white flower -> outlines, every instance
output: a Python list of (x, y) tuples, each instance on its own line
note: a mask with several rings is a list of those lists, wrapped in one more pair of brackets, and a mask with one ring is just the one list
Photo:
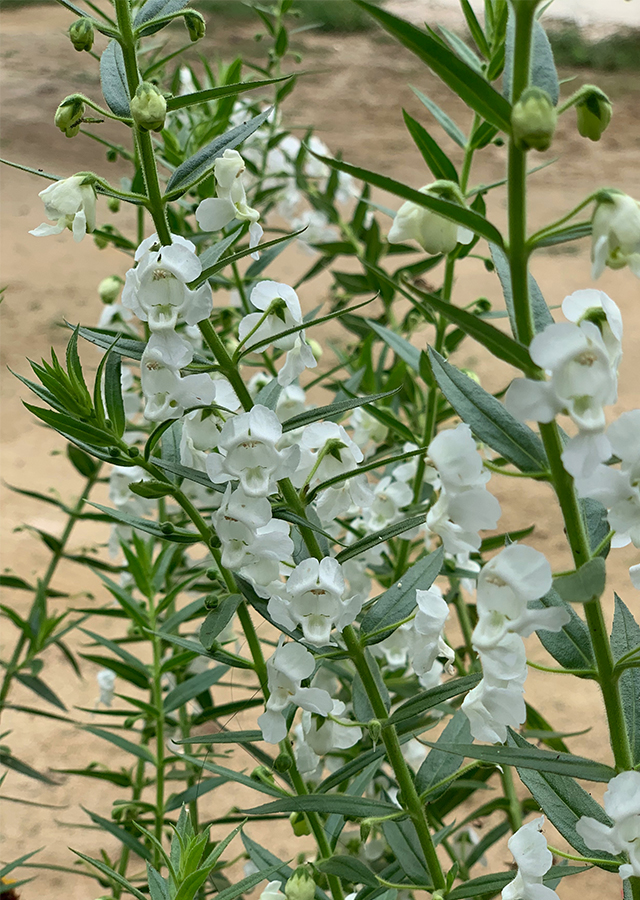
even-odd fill
[(402, 516), (400, 510), (410, 504), (413, 498), (413, 493), (410, 487), (402, 482), (393, 481), (391, 476), (386, 476), (378, 482), (373, 491), (373, 501), (364, 512), (363, 518), (367, 529), (373, 532), (378, 531), (399, 520)]
[(461, 706), (469, 721), (472, 735), (477, 740), (493, 743), (504, 743), (507, 738), (507, 726), (516, 728), (526, 720), (526, 708), (523, 696), (523, 687), (527, 672), (525, 667), (519, 678), (494, 683), (485, 676), (477, 686), (468, 693)]
[(304, 329), (296, 334), (293, 347), (287, 352), (284, 366), (279, 371), (277, 379), (278, 383), (282, 386), (287, 386), (300, 376), (306, 368), (316, 368), (317, 362), (310, 345), (306, 342)]
[(622, 268), (627, 265), (636, 276), (640, 277), (640, 204), (629, 196), (619, 192), (610, 192), (608, 197), (597, 205), (592, 222), (592, 279), (597, 279), (603, 272), (606, 266), (615, 269)]
[(391, 669), (405, 668), (412, 659), (416, 642), (414, 624), (412, 620), (401, 625), (390, 635), (381, 641), (371, 646), (371, 652), (377, 657), (383, 656), (386, 664)]
[(443, 487), (451, 493), (486, 484), (490, 478), (490, 473), (484, 469), (482, 457), (479, 453), (470, 428), (466, 423), (460, 423), (456, 428), (440, 431), (428, 446), (429, 459), (438, 472)]
[(557, 893), (543, 884), (543, 877), (552, 866), (553, 857), (541, 832), (544, 821), (544, 815), (520, 828), (508, 841), (508, 846), (518, 867), (517, 877), (502, 890), (502, 900), (559, 900)]
[[(380, 444), (385, 440), (388, 430), (387, 426), (381, 423), (361, 406), (352, 411), (351, 422), (353, 429), (353, 440), (363, 452), (365, 448), (369, 443), (376, 445)], [(399, 477), (394, 472), (395, 478)]]
[(270, 743), (277, 743), (286, 737), (287, 730), (283, 712), (290, 703), (317, 714), (327, 717), (333, 708), (333, 700), (327, 692), (318, 688), (303, 688), (300, 683), (311, 676), (315, 667), (315, 661), (313, 655), (301, 645), (295, 642), (285, 643), (282, 635), (277, 649), (267, 662), (269, 697), (266, 704), (266, 711), (257, 720), (262, 731), (264, 740)]
[(208, 374), (204, 374), (181, 376), (179, 370), (190, 362), (192, 355), (191, 347), (181, 340), (178, 335), (171, 331), (152, 335), (141, 358), (141, 387), (146, 400), (144, 415), (149, 421), (165, 421), (169, 419), (181, 417), (188, 408), (208, 406), (216, 401), (216, 384)]
[(342, 568), (335, 558), (326, 557), (320, 561), (310, 558), (302, 561), (289, 576), (284, 591), (270, 599), (268, 609), (275, 621), (284, 627), (293, 628), (300, 624), (306, 641), (322, 647), (330, 642), (330, 634), (333, 627), (341, 630), (354, 621), (362, 606), (363, 599), (357, 596), (348, 599), (344, 598), (346, 587)]
[(434, 585), (428, 590), (416, 590), (416, 601), (418, 608), (413, 624), (416, 634), (420, 636), (417, 640), (418, 649), (413, 658), (413, 668), (419, 677), (425, 675), (431, 671), (438, 657), (443, 657), (447, 659), (447, 670), (450, 675), (453, 671), (451, 664), (455, 657), (455, 653), (445, 642), (442, 635), (445, 622), (449, 614), (449, 608), (438, 587)]
[[(242, 176), (245, 171), (245, 164), (238, 151), (227, 148), (222, 156), (214, 162), (214, 173), (217, 185), (217, 198), (208, 198), (202, 201), (196, 211), (196, 221), (203, 231), (219, 231), (235, 219), (249, 222), (250, 247), (257, 246), (264, 231), (258, 223), (260, 213), (248, 205)], [(259, 258), (259, 254), (255, 253), (251, 255), (255, 259)]]
[(361, 727), (348, 724), (350, 720), (345, 715), (346, 708), (344, 703), (334, 699), (330, 717), (318, 724), (309, 712), (303, 712), (301, 719), (304, 737), (308, 745), (318, 757), (323, 757), (332, 750), (348, 749), (356, 744), (362, 737)]
[(122, 305), (131, 310), (143, 321), (148, 322), (151, 332), (172, 331), (179, 320), (193, 326), (210, 316), (213, 304), (211, 286), (206, 282), (194, 291), (186, 285), (201, 275), (202, 267), (193, 243), (177, 235), (172, 235), (172, 244), (163, 247), (155, 234), (140, 243), (135, 255), (138, 265), (126, 273), (122, 297)]
[(609, 442), (604, 435), (605, 421), (604, 406), (615, 403), (617, 396), (616, 360), (614, 364), (598, 326), (583, 318), (579, 325), (571, 323), (554, 323), (535, 336), (529, 348), (532, 360), (552, 377), (549, 382), (518, 378), (512, 382), (505, 397), (505, 406), (519, 420), (533, 419), (539, 422), (551, 422), (560, 411), (570, 416), (579, 429), (579, 434), (568, 443), (562, 455), (564, 467), (575, 477), (585, 477), (593, 472), (598, 463), (608, 459), (610, 452)]
[(623, 322), (619, 307), (605, 292), (594, 289), (582, 289), (574, 292), (563, 300), (562, 311), (568, 321), (579, 325), (583, 321), (591, 321), (599, 327), (603, 341), (608, 352), (612, 366), (617, 371), (622, 354)]
[[(217, 446), (222, 421), (214, 411), (206, 410), (194, 410), (183, 418), (180, 452), (182, 465), (205, 472), (207, 455)], [(235, 411), (239, 405), (236, 395), (228, 382), (222, 378), (215, 378), (213, 381), (216, 393), (216, 403), (228, 410)]]
[[(259, 900), (286, 900), (285, 895), (281, 890), (281, 881), (270, 881), (260, 894)], [(245, 874), (251, 874), (250, 872)]]
[(219, 453), (210, 454), (207, 460), (207, 471), (213, 483), (223, 483), (237, 478), (245, 492), (250, 497), (263, 497), (273, 492), (277, 481), (290, 475), (295, 471), (299, 457), (299, 449), (295, 447), (278, 450), (276, 446), (282, 435), (282, 426), (274, 412), (263, 406), (257, 404), (248, 412), (230, 418), (222, 428), (218, 443)]
[(576, 824), (576, 830), (589, 848), (604, 850), (615, 855), (622, 853), (628, 854), (630, 863), (619, 866), (619, 875), (624, 879), (633, 876), (640, 877), (640, 771), (626, 771), (612, 778), (604, 795), (604, 807), (607, 814), (614, 824), (610, 827), (591, 817), (582, 816)]
[[(302, 324), (302, 312), (297, 294), (290, 286), (272, 281), (264, 281), (258, 283), (250, 293), (250, 303), (261, 312), (250, 313), (241, 320), (239, 327), (239, 339), (249, 347), (268, 339), (281, 332)], [(297, 335), (294, 333), (273, 342), (278, 349), (289, 350), (293, 348)]]
[[(452, 252), (458, 243), (469, 244), (474, 238), (473, 232), (411, 201), (405, 201), (397, 212), (388, 235), (388, 242), (394, 244), (403, 243), (408, 240), (415, 240), (425, 252), (432, 255)], [(442, 192), (437, 182), (420, 188), (420, 192), (436, 197), (441, 196)], [(452, 199), (449, 195), (445, 199)], [(451, 188), (448, 193), (452, 194)]]
[(298, 385), (294, 384), (290, 384), (281, 391), (277, 401), (275, 411), (279, 420), (283, 423), (287, 420), (303, 413), (307, 408), (305, 393), (304, 389)]
[(436, 534), (441, 537), (446, 552), (454, 554), (474, 552), (480, 548), (481, 540), (478, 531), (495, 528), (501, 514), (500, 504), (496, 498), (483, 487), (474, 487), (459, 493), (449, 494), (443, 489), (438, 499), (428, 512), (426, 522), (428, 533)]
[(85, 183), (85, 175), (77, 175), (55, 182), (39, 193), (45, 205), (45, 214), (50, 220), (55, 221), (55, 225), (44, 223), (29, 232), (36, 236), (46, 236), (58, 234), (68, 228), (72, 231), (74, 241), (80, 242), (86, 234), (94, 231), (96, 222), (96, 194), (93, 185)]
[(112, 670), (105, 668), (98, 671), (96, 675), (96, 679), (98, 683), (99, 691), (99, 697), (96, 702), (96, 706), (102, 704), (108, 707), (112, 705), (114, 691), (115, 687), (116, 675)]

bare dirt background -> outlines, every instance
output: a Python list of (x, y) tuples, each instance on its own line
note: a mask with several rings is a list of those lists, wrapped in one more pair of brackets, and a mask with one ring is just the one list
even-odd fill
[[(342, 150), (346, 159), (419, 186), (430, 180), (420, 157), (403, 129), (400, 105), (426, 124), (426, 113), (407, 86), (411, 83), (430, 95), (463, 125), (467, 125), (465, 109), (408, 53), (375, 33), (350, 36), (303, 35), (304, 68), (312, 70), (287, 101), (286, 121), (301, 127), (312, 123), (333, 151)], [(2, 285), (8, 285), (2, 309), (2, 364), (27, 375), (26, 355), (34, 359), (64, 347), (68, 333), (60, 326), (62, 319), (94, 324), (101, 310), (95, 287), (105, 275), (126, 272), (129, 259), (111, 248), (100, 252), (88, 239), (79, 248), (68, 233), (43, 241), (27, 233), (44, 219), (37, 193), (46, 183), (28, 174), (4, 167), (1, 229)], [(89, 167), (114, 177), (98, 146), (80, 138), (69, 141), (52, 126), (53, 114), (62, 97), (79, 89), (100, 99), (96, 64), (85, 54), (74, 54), (64, 33), (70, 22), (64, 10), (44, 6), (5, 11), (2, 16), (2, 156), (66, 176)], [(538, 227), (563, 214), (594, 188), (610, 184), (640, 197), (638, 104), (640, 91), (637, 77), (581, 71), (565, 92), (584, 82), (596, 82), (614, 99), (614, 124), (597, 145), (579, 138), (572, 113), (562, 118), (552, 152), (560, 162), (532, 178), (531, 224)], [(81, 804), (107, 817), (118, 790), (61, 775), (57, 787), (47, 787), (11, 772), (1, 792), (6, 796), (54, 805), (46, 809), (5, 802), (1, 827), (3, 861), (44, 846), (39, 861), (72, 866), (69, 845), (97, 857), (101, 845), (114, 849), (110, 840), (89, 829)], [(26, 390), (7, 373), (3, 376), (2, 477), (5, 482), (47, 492), (51, 487), (70, 502), (79, 484), (61, 454), (61, 440), (36, 424), (21, 404)], [(610, 754), (600, 700), (592, 685), (530, 672), (526, 695), (560, 731), (592, 730), (569, 741), (573, 751), (609, 762)], [(13, 728), (9, 741), (15, 754), (41, 770), (83, 766), (103, 756), (106, 746), (66, 723), (9, 713), (2, 730)], [(568, 566), (568, 556), (550, 489), (494, 478), (491, 485), (503, 505), (502, 529), (536, 524), (533, 542), (551, 557), (557, 570)], [(3, 489), (2, 566), (28, 578), (42, 572), (49, 558), (28, 530), (14, 531), (23, 522), (58, 534), (61, 526), (56, 511)], [(621, 305), (626, 328), (618, 413), (638, 406), (638, 359), (640, 355), (640, 286), (629, 272), (606, 273), (598, 285)], [(587, 245), (580, 242), (536, 256), (533, 271), (550, 304), (559, 304), (570, 291), (591, 286)], [(60, 657), (51, 653), (44, 674), (69, 707), (92, 707), (97, 697), (94, 666), (84, 665), (85, 680), (79, 681)], [(90, 900), (99, 894), (94, 881), (53, 871), (23, 889), (23, 898)], [(502, 307), (499, 282), (475, 260), (460, 267), (453, 300), (463, 305), (482, 295)], [(61, 566), (55, 586), (71, 593), (70, 601), (54, 601), (53, 606), (103, 604), (107, 597), (91, 574), (70, 564)], [(615, 880), (597, 871), (565, 881), (558, 891), (563, 900), (613, 900), (620, 891)], [(212, 27), (203, 49), (209, 57), (229, 59), (239, 52), (257, 52), (246, 27), (235, 31)], [(626, 567), (637, 560), (629, 549), (613, 553), (606, 604), (609, 613), (615, 589), (637, 614), (640, 603), (629, 583)], [(456, 362), (477, 369), (487, 389), (498, 389), (509, 375), (469, 341)], [(472, 180), (489, 183), (503, 176), (506, 150), (492, 147), (479, 155)], [(304, 840), (293, 845), (286, 829), (282, 834), (255, 825), (250, 832), (284, 859), (305, 848)], [(284, 282), (308, 265), (310, 258), (293, 251), (269, 274)], [(71, 545), (77, 549), (106, 539), (105, 531), (78, 528)], [(231, 790), (226, 797), (217, 792), (217, 806), (252, 805), (253, 798)], [(489, 211), (494, 222), (505, 224), (504, 193), (492, 193)], [(302, 291), (303, 306), (309, 310), (321, 300), (326, 282)], [(6, 591), (5, 601), (24, 613), (29, 596)], [(9, 657), (15, 636), (10, 626), (3, 626), (4, 657)], [(529, 655), (538, 662), (549, 661), (541, 647), (532, 641)], [(508, 865), (510, 858), (504, 846), (494, 854), (498, 866)], [(32, 695), (15, 690), (14, 703), (33, 703)], [(79, 722), (91, 721), (87, 713), (72, 712)], [(130, 223), (124, 215), (117, 222), (125, 230)], [(111, 217), (101, 203), (101, 218)], [(392, 197), (380, 201), (398, 206)]]

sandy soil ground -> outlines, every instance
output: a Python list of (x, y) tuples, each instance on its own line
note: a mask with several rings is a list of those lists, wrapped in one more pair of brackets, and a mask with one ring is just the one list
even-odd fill
[[(322, 138), (352, 162), (393, 175), (418, 187), (430, 179), (403, 128), (399, 104), (421, 120), (425, 113), (408, 87), (409, 82), (427, 92), (464, 126), (466, 112), (411, 55), (375, 34), (345, 38), (304, 35), (305, 68), (313, 71), (287, 101), (288, 122), (302, 127), (313, 122)], [(4, 365), (27, 374), (26, 356), (37, 359), (52, 345), (61, 350), (67, 338), (60, 321), (95, 323), (99, 314), (97, 283), (109, 273), (125, 274), (129, 260), (112, 249), (100, 251), (88, 240), (78, 248), (67, 234), (40, 241), (26, 233), (44, 218), (37, 194), (46, 184), (31, 175), (4, 168), (1, 230), (2, 285), (7, 285), (2, 331)], [(99, 97), (96, 66), (85, 54), (72, 54), (64, 33), (69, 21), (64, 10), (44, 7), (5, 12), (2, 19), (3, 156), (65, 176), (92, 167), (113, 176), (113, 170), (90, 141), (66, 140), (52, 125), (54, 109), (65, 95), (79, 89)], [(571, 114), (562, 119), (552, 153), (561, 161), (532, 179), (531, 222), (537, 227), (559, 216), (592, 190), (607, 183), (640, 197), (638, 105), (640, 85), (626, 76), (608, 77), (582, 72), (567, 91), (583, 81), (596, 81), (611, 95), (616, 110), (613, 126), (598, 145), (580, 140)], [(94, 856), (111, 841), (88, 829), (81, 804), (107, 816), (118, 791), (60, 775), (58, 787), (45, 787), (12, 773), (1, 791), (7, 796), (52, 805), (42, 808), (6, 803), (1, 827), (4, 861), (41, 846), (40, 861), (72, 865), (68, 844)], [(44, 491), (53, 488), (69, 502), (79, 484), (61, 455), (61, 441), (37, 425), (21, 404), (26, 390), (7, 373), (3, 379), (2, 478), (6, 482)], [(559, 730), (592, 730), (570, 741), (574, 752), (609, 761), (610, 756), (598, 695), (591, 685), (530, 673), (526, 698), (540, 707)], [(14, 729), (8, 740), (17, 755), (43, 770), (79, 766), (99, 758), (105, 747), (70, 724), (8, 713), (5, 727)], [(28, 578), (43, 570), (49, 557), (28, 530), (15, 530), (22, 522), (57, 533), (61, 524), (54, 510), (3, 489), (2, 565)], [(548, 488), (528, 489), (524, 503), (520, 482), (493, 479), (492, 486), (503, 506), (502, 528), (536, 524), (534, 543), (550, 555), (557, 570), (568, 566), (566, 547)], [(605, 274), (599, 284), (622, 306), (626, 330), (618, 412), (637, 407), (637, 361), (640, 350), (639, 282), (625, 271)], [(533, 270), (550, 304), (558, 304), (571, 291), (590, 285), (587, 245), (573, 244), (534, 258)], [(61, 657), (50, 654), (45, 676), (73, 709), (93, 706), (96, 699), (95, 670), (86, 664), (84, 681), (78, 681)], [(24, 888), (23, 898), (92, 900), (99, 892), (89, 879), (53, 872), (40, 875), (37, 882)], [(485, 295), (499, 308), (502, 304), (497, 279), (473, 262), (461, 268), (453, 300), (464, 304)], [(71, 592), (71, 606), (105, 601), (96, 578), (70, 564), (60, 568), (55, 587)], [(565, 882), (559, 891), (563, 900), (603, 900), (617, 896), (617, 884), (597, 871)], [(614, 588), (637, 613), (640, 603), (628, 581), (627, 566), (636, 560), (624, 549), (613, 556), (606, 607), (610, 608)], [(456, 361), (477, 370), (488, 389), (503, 385), (507, 370), (489, 361), (478, 346), (468, 342)], [(213, 58), (251, 50), (252, 42), (213, 27), (204, 50)], [(506, 151), (493, 147), (480, 156), (472, 178), (487, 184), (503, 176)], [(285, 859), (304, 848), (303, 841), (292, 850), (289, 836), (254, 827), (252, 833)], [(271, 276), (285, 282), (309, 262), (296, 251), (285, 257)], [(105, 539), (104, 531), (78, 528), (71, 545), (76, 549)], [(504, 193), (491, 194), (490, 213), (495, 223), (505, 223)], [(304, 290), (302, 302), (307, 310), (318, 304), (324, 285)], [(6, 601), (24, 612), (28, 596), (20, 592), (7, 593)], [(239, 791), (224, 798), (224, 804), (251, 805)], [(7, 656), (15, 636), (7, 625), (2, 629)], [(545, 652), (533, 641), (530, 658), (545, 662)], [(498, 866), (508, 865), (509, 855), (504, 847), (495, 853)], [(16, 689), (14, 703), (31, 703), (31, 696)], [(89, 715), (73, 711), (78, 721), (89, 722)]]

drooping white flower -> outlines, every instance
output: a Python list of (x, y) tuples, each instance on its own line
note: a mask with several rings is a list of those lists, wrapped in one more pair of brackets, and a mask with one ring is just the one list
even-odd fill
[(92, 184), (85, 182), (86, 176), (77, 175), (55, 182), (38, 194), (44, 202), (46, 217), (57, 224), (44, 223), (28, 233), (37, 236), (46, 236), (59, 234), (68, 227), (72, 232), (74, 241), (80, 242), (86, 234), (94, 231), (96, 222), (96, 193)]
[(604, 809), (614, 825), (609, 826), (591, 817), (582, 816), (576, 824), (576, 830), (590, 849), (603, 850), (615, 855), (622, 853), (628, 854), (629, 863), (620, 866), (619, 873), (623, 879), (633, 876), (640, 877), (640, 771), (625, 771), (614, 777), (609, 783), (604, 796)]
[(520, 827), (508, 841), (508, 846), (518, 867), (518, 872), (514, 880), (502, 890), (502, 900), (559, 900), (557, 893), (543, 884), (543, 877), (552, 866), (553, 858), (543, 834), (541, 832), (544, 821), (544, 815)]
[[(405, 462), (400, 463), (394, 468), (393, 473), (394, 478), (399, 481), (412, 482), (415, 478), (418, 466), (418, 455), (409, 459)], [(434, 490), (438, 490), (441, 486), (440, 480), (437, 469), (429, 463), (425, 465), (423, 482), (432, 486)], [(407, 453), (418, 449), (417, 445), (411, 442), (405, 442), (403, 445), (403, 453)]]
[(406, 667), (412, 660), (416, 643), (416, 634), (413, 621), (402, 624), (394, 630), (392, 634), (370, 647), (373, 656), (383, 657), (386, 664), (392, 670)]
[(501, 514), (501, 509), (497, 498), (480, 485), (458, 493), (449, 494), (443, 489), (439, 498), (429, 511), (426, 518), (427, 534), (437, 534), (441, 539), (446, 552), (453, 554), (474, 552), (479, 549), (481, 542), (479, 530), (495, 529)]
[[(214, 410), (195, 410), (184, 417), (182, 430), (180, 452), (182, 465), (205, 472), (207, 455), (217, 446), (221, 428), (224, 420), (219, 417)], [(215, 390), (215, 403), (227, 411), (236, 411), (240, 404), (232, 387), (224, 378), (213, 378)]]
[(605, 199), (598, 203), (592, 221), (592, 276), (594, 280), (600, 277), (606, 266), (616, 270), (628, 265), (632, 272), (640, 278), (640, 204), (628, 195), (611, 191)]
[(300, 376), (306, 368), (315, 368), (317, 365), (317, 360), (310, 345), (306, 340), (304, 330), (298, 332), (295, 337), (294, 345), (286, 354), (285, 363), (278, 372), (277, 381), (282, 386), (288, 386)]
[(485, 469), (470, 428), (466, 423), (460, 423), (456, 428), (443, 430), (434, 437), (428, 448), (428, 457), (438, 473), (443, 487), (452, 493), (486, 484), (490, 479), (490, 473)]
[(442, 592), (437, 585), (433, 585), (429, 590), (416, 590), (416, 601), (418, 610), (413, 621), (414, 630), (418, 636), (417, 641), (418, 648), (414, 655), (412, 663), (414, 670), (419, 677), (431, 672), (438, 657), (445, 658), (447, 671), (451, 674), (453, 670), (451, 663), (455, 658), (455, 654), (451, 647), (444, 641), (443, 634), (444, 625), (449, 613), (448, 605), (442, 596)]
[(134, 256), (139, 265), (127, 271), (122, 295), (122, 304), (142, 320), (149, 323), (151, 332), (172, 331), (179, 320), (193, 326), (209, 316), (213, 306), (211, 286), (206, 282), (194, 291), (187, 284), (199, 277), (202, 271), (202, 265), (196, 253), (194, 244), (178, 235), (172, 235), (172, 244), (163, 247), (155, 234), (141, 242)]
[(224, 483), (238, 478), (245, 493), (252, 497), (264, 497), (273, 492), (277, 481), (290, 475), (295, 471), (299, 457), (299, 448), (291, 447), (280, 450), (276, 447), (282, 435), (282, 426), (274, 412), (266, 407), (257, 404), (248, 412), (230, 418), (222, 428), (218, 442), (219, 453), (209, 454), (207, 461), (207, 471), (213, 483)]
[[(260, 312), (250, 313), (241, 320), (239, 327), (239, 339), (249, 348), (253, 345), (268, 339), (281, 332), (302, 324), (302, 312), (297, 294), (290, 286), (272, 281), (264, 281), (258, 283), (250, 293), (250, 302)], [(294, 333), (274, 341), (274, 346), (287, 351), (293, 348), (297, 335)]]
[(563, 300), (562, 311), (567, 320), (576, 324), (580, 325), (582, 321), (591, 321), (598, 326), (613, 368), (617, 371), (622, 354), (623, 321), (619, 307), (605, 292), (594, 289), (582, 289), (574, 292)]
[(217, 389), (216, 384), (208, 374), (197, 374), (182, 376), (179, 370), (190, 362), (192, 357), (191, 347), (174, 332), (153, 333), (142, 355), (140, 366), (142, 390), (146, 401), (144, 412), (145, 418), (150, 421), (165, 421), (169, 419), (181, 417), (187, 409), (208, 406), (216, 402)]
[[(219, 231), (235, 219), (249, 222), (250, 247), (257, 247), (264, 231), (258, 223), (260, 213), (248, 205), (246, 194), (242, 178), (245, 168), (244, 162), (238, 151), (227, 148), (222, 156), (214, 162), (214, 174), (217, 186), (217, 198), (208, 198), (202, 201), (196, 211), (196, 221), (203, 231)], [(259, 258), (259, 254), (255, 253), (251, 255), (255, 259)]]
[(96, 679), (98, 683), (99, 691), (99, 696), (96, 702), (96, 707), (102, 704), (109, 708), (112, 704), (116, 678), (116, 674), (111, 669), (103, 668), (98, 671), (96, 675)]
[(362, 407), (357, 407), (353, 412), (351, 416), (351, 423), (353, 427), (353, 440), (363, 452), (370, 443), (376, 446), (382, 443), (387, 435), (388, 429), (384, 424), (380, 422), (365, 409)]
[[(300, 487), (308, 477), (311, 487), (355, 468), (364, 458), (362, 452), (352, 440), (342, 426), (331, 422), (315, 422), (305, 428), (300, 441), (301, 457), (305, 464), (298, 469), (293, 482)], [(357, 509), (367, 506), (374, 498), (364, 475), (357, 475), (334, 486), (330, 486), (319, 495), (317, 507), (318, 514), (323, 521), (332, 520), (337, 513), (345, 514), (353, 508)]]
[(279, 420), (283, 423), (287, 420), (303, 413), (307, 408), (305, 391), (302, 387), (296, 384), (290, 384), (282, 389), (278, 398), (275, 411)]
[[(390, 244), (398, 244), (410, 240), (416, 241), (427, 254), (446, 254), (452, 252), (458, 243), (469, 244), (474, 238), (473, 232), (434, 212), (411, 201), (405, 201), (397, 212), (387, 238)], [(445, 182), (436, 182), (418, 189), (422, 193), (442, 199), (455, 200), (464, 205), (463, 199), (455, 185)]]
[(313, 655), (301, 645), (294, 642), (285, 643), (281, 635), (277, 649), (267, 662), (269, 697), (266, 704), (266, 710), (257, 720), (262, 731), (264, 740), (270, 743), (277, 743), (286, 737), (286, 724), (283, 712), (290, 703), (319, 715), (326, 716), (333, 710), (333, 700), (327, 692), (319, 688), (303, 688), (300, 683), (311, 676), (315, 667), (315, 661)]
[(516, 728), (526, 720), (526, 708), (523, 695), (523, 686), (527, 674), (526, 665), (519, 679), (494, 682), (486, 676), (466, 696), (461, 706), (469, 721), (472, 735), (477, 740), (493, 743), (505, 743), (507, 736), (507, 726)]
[(373, 532), (381, 530), (402, 518), (401, 509), (409, 505), (413, 498), (413, 493), (410, 487), (405, 483), (392, 480), (392, 476), (386, 476), (377, 483), (373, 491), (373, 501), (364, 511), (363, 520), (367, 529)]
[(300, 624), (306, 641), (321, 647), (329, 643), (331, 631), (334, 627), (340, 631), (354, 621), (362, 606), (363, 600), (360, 596), (345, 598), (346, 587), (341, 565), (333, 558), (327, 557), (319, 561), (311, 557), (302, 561), (289, 576), (284, 590), (271, 597), (268, 607), (269, 613), (276, 622), (284, 627), (293, 628)]
[(304, 736), (307, 743), (318, 757), (323, 757), (333, 750), (348, 749), (356, 744), (362, 737), (362, 731), (359, 726), (351, 725), (349, 719), (345, 714), (346, 708), (344, 703), (334, 699), (330, 717), (319, 723), (313, 718), (310, 712), (303, 712), (301, 719)]

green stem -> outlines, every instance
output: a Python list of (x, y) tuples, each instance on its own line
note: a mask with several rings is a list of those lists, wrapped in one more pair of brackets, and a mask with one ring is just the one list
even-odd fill
[(343, 637), (350, 656), (361, 679), (375, 715), (382, 725), (381, 735), (390, 764), (393, 769), (400, 791), (400, 801), (411, 817), (432, 879), (436, 889), (444, 889), (446, 883), (431, 835), (424, 807), (418, 795), (412, 775), (402, 753), (401, 745), (395, 727), (389, 724), (387, 710), (363, 649), (352, 626), (347, 626), (343, 632)]
[[(528, 346), (533, 338), (534, 330), (528, 285), (528, 256), (526, 208), (526, 153), (517, 148), (511, 138), (509, 148), (508, 194), (509, 226), (509, 258), (517, 340)], [(613, 673), (614, 664), (600, 600), (596, 599), (584, 604), (585, 617), (591, 637), (597, 669), (597, 679), (600, 685), (605, 706), (615, 764), (619, 771), (633, 768), (633, 763), (618, 683)], [(553, 483), (565, 523), (565, 529), (576, 569), (585, 564), (592, 556), (589, 538), (572, 477), (565, 469), (562, 462), (563, 447), (558, 427), (555, 422), (539, 425), (540, 434), (549, 460)], [(515, 35), (513, 83), (513, 97), (514, 103), (527, 86), (529, 78), (532, 31), (535, 3), (520, 0), (514, 4), (516, 30)]]
[(501, 774), (501, 778), (504, 794), (509, 804), (508, 816), (510, 825), (513, 832), (515, 832), (523, 825), (521, 805), (516, 795), (511, 766), (504, 766)]
[(260, 642), (252, 619), (247, 604), (243, 601), (238, 608), (238, 617), (246, 638), (260, 684), (261, 690), (266, 701), (269, 697), (268, 680), (268, 675), (265, 661)]
[(223, 373), (232, 386), (245, 411), (249, 411), (254, 405), (250, 395), (238, 370), (234, 364), (225, 347), (209, 319), (205, 319), (198, 324), (204, 339), (214, 355)]
[[(163, 245), (171, 244), (171, 238), (161, 191), (151, 136), (148, 132), (142, 130), (134, 122), (133, 127), (149, 201), (149, 206), (159, 239)], [(122, 50), (128, 89), (130, 98), (133, 97), (141, 81), (137, 60), (136, 38), (133, 29), (129, 0), (115, 0), (116, 15), (120, 38), (119, 42)]]
[[(153, 701), (156, 711), (156, 785), (155, 820), (155, 837), (162, 844), (164, 818), (165, 744), (164, 727), (165, 723), (162, 688), (161, 680), (162, 676), (162, 639), (155, 634), (157, 630), (157, 618), (153, 602), (150, 601), (150, 622), (153, 633), (152, 691)], [(154, 847), (154, 865), (158, 868), (162, 865), (162, 859), (159, 849)]]

